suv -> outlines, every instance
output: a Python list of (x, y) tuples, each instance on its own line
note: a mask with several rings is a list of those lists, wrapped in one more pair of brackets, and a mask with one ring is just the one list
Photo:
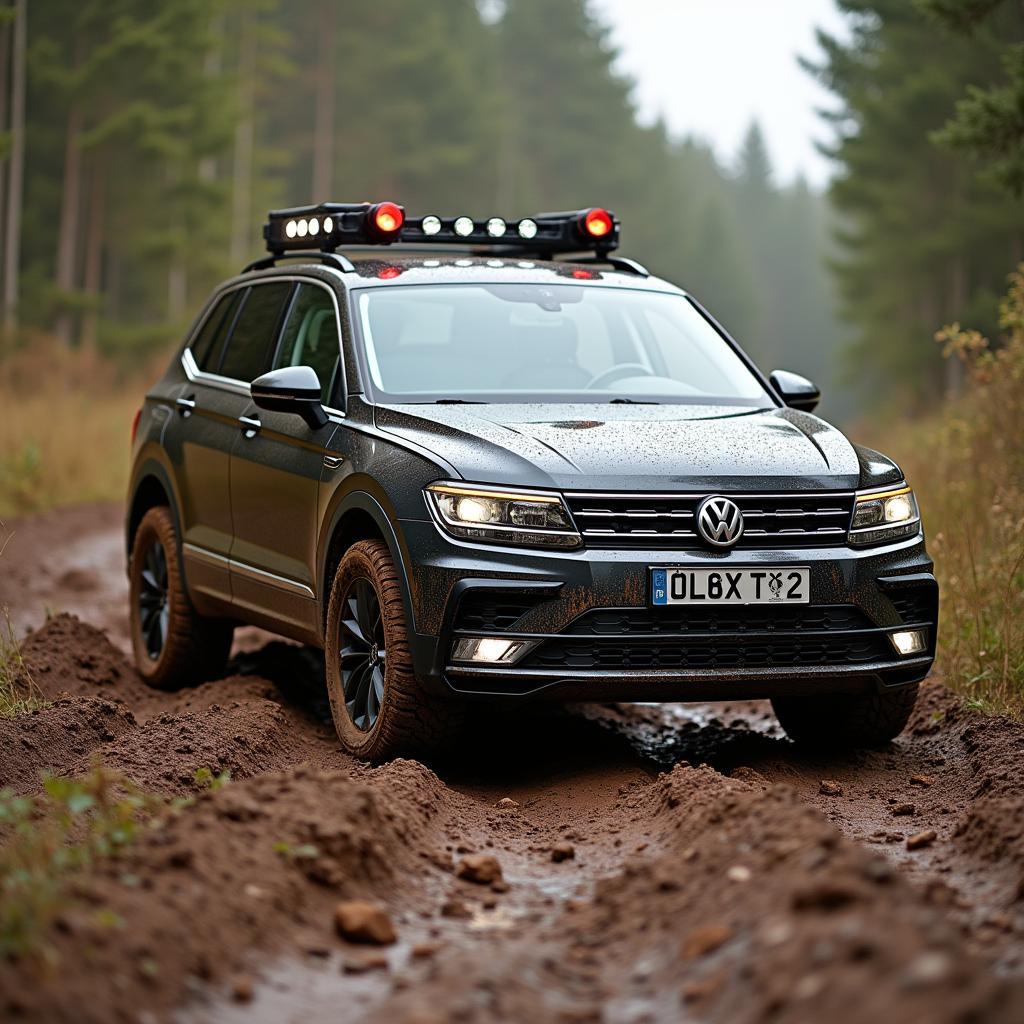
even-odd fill
[(902, 731), (934, 656), (939, 599), (915, 498), (897, 465), (811, 414), (820, 394), (808, 380), (780, 370), (766, 378), (696, 299), (614, 254), (620, 225), (606, 210), (594, 209), (523, 219), (407, 218), (401, 206), (334, 204), (272, 213), (264, 230), (270, 254), (218, 288), (136, 418), (127, 520), (132, 632), (138, 670), (151, 685), (169, 689), (222, 675), (236, 624), (249, 623), (324, 650), (328, 691), (340, 742), (349, 753), (375, 761), (436, 748), (452, 735), (472, 701), (580, 700), (669, 701), (769, 698), (786, 732), (797, 742), (879, 746)]

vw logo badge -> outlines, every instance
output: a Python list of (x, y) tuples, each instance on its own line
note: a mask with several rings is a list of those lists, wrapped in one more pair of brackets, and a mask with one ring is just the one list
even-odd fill
[(708, 544), (723, 548), (733, 546), (742, 536), (744, 526), (742, 512), (733, 500), (723, 496), (711, 496), (704, 499), (698, 507), (696, 516), (697, 528), (700, 535)]

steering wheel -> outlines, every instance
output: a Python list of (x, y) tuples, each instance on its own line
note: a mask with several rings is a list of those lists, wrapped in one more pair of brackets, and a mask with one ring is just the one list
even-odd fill
[(647, 367), (638, 363), (624, 363), (610, 368), (593, 377), (585, 387), (588, 391), (624, 378), (636, 375), (637, 370), (642, 376), (657, 376)]

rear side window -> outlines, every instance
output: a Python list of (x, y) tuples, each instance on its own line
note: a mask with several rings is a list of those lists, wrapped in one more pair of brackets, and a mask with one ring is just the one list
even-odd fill
[(301, 284), (292, 305), (282, 333), (274, 368), (303, 365), (312, 367), (318, 375), (322, 389), (322, 403), (330, 406), (340, 359), (340, 348), (337, 319), (331, 294), (325, 288), (309, 284)]
[(243, 381), (247, 383), (269, 370), (275, 341), (283, 310), (293, 287), (289, 281), (255, 285), (250, 288), (237, 318), (218, 372), (223, 376)]
[(207, 372), (216, 372), (220, 361), (224, 338), (232, 323), (244, 290), (236, 290), (222, 297), (217, 303), (204, 322), (202, 327), (189, 346), (199, 370)]

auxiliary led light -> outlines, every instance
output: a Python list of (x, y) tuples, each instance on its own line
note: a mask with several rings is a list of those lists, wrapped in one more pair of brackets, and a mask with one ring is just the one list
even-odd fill
[(430, 236), (436, 235), (441, 231), (442, 225), (440, 218), (433, 215), (427, 215), (422, 220), (422, 229), (424, 234)]
[(313, 218), (308, 221), (308, 231), (310, 236), (314, 236), (318, 234), (320, 225), (318, 219)]
[(464, 237), (471, 235), (474, 228), (474, 224), (471, 218), (464, 216), (459, 216), (454, 223), (454, 230), (457, 235)]
[(919, 629), (892, 633), (890, 638), (895, 648), (900, 655), (905, 656), (924, 652), (927, 648), (926, 631)]
[(538, 641), (508, 640), (496, 637), (466, 638), (457, 640), (453, 653), (453, 661), (497, 664), (513, 664), (536, 646)]
[(506, 231), (506, 223), (501, 217), (493, 217), (487, 221), (486, 229), (489, 236), (494, 237), (501, 237), (505, 235)]
[(306, 219), (300, 219), (297, 223), (296, 230), (298, 237), (306, 237), (308, 230), (308, 225)]
[(531, 240), (536, 237), (538, 230), (538, 224), (533, 220), (528, 218), (520, 221), (518, 225), (518, 233), (521, 238)]
[(331, 218), (325, 218), (323, 221), (323, 229), (326, 234), (332, 233), (334, 228), (333, 222)]
[(297, 223), (293, 219), (287, 222), (285, 230), (286, 236), (290, 239), (296, 238), (297, 228)]

